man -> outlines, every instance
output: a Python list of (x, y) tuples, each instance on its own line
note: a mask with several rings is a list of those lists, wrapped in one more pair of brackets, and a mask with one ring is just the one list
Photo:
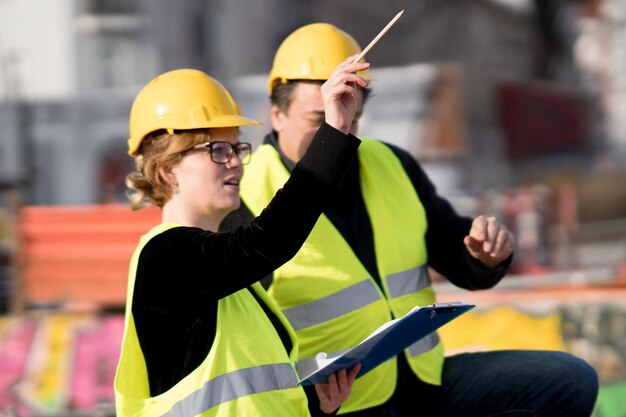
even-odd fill
[[(426, 267), (432, 267), (457, 286), (471, 290), (491, 288), (501, 280), (511, 262), (514, 240), (512, 233), (494, 217), (480, 216), (473, 220), (458, 215), (449, 203), (437, 194), (434, 186), (416, 161), (406, 152), (394, 146), (373, 140), (364, 140), (334, 200), (321, 217), (303, 247), (294, 258), (269, 277), (268, 290), (295, 329), (300, 343), (298, 370), (309, 368), (318, 351), (333, 355), (354, 346), (384, 322), (403, 315), (415, 305), (428, 305), (436, 301)], [(584, 362), (564, 352), (503, 351), (459, 355), (444, 359), (442, 344), (435, 332), (354, 382), (351, 396), (338, 413), (343, 415), (370, 416), (438, 415), (457, 416), (521, 415), (589, 416), (598, 390), (596, 373)], [(225, 220), (224, 229), (258, 214), (288, 177), (289, 172), (304, 153), (324, 116), (320, 86), (329, 76), (337, 63), (362, 50), (353, 38), (333, 25), (318, 23), (301, 27), (286, 38), (277, 50), (269, 79), (272, 131), (255, 153), (241, 184), (243, 205), (233, 218)], [(356, 136), (359, 121), (357, 116), (350, 132)], [(366, 98), (369, 89), (358, 89)]]

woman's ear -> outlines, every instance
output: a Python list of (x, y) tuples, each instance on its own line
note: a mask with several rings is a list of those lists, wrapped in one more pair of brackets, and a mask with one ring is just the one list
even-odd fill
[(159, 166), (158, 169), (159, 174), (162, 178), (170, 187), (174, 188), (178, 186), (178, 182), (176, 176), (174, 172), (173, 167), (169, 166)]

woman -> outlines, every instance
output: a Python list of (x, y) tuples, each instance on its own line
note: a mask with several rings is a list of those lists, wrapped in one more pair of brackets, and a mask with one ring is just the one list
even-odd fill
[(323, 88), (325, 119), (308, 151), (266, 210), (249, 226), (226, 233), (216, 233), (224, 217), (239, 206), (239, 182), (251, 150), (249, 144), (240, 142), (238, 127), (259, 123), (241, 116), (237, 106), (221, 84), (199, 71), (185, 69), (168, 72), (149, 82), (135, 99), (130, 116), (129, 154), (135, 158), (137, 169), (126, 180), (135, 193), (131, 199), (134, 208), (147, 202), (162, 208), (162, 223), (143, 236), (131, 261), (124, 338), (115, 384), (117, 416), (303, 416), (334, 413), (349, 394), (359, 366), (347, 373), (343, 371), (306, 393), (298, 384), (292, 361), (297, 357), (295, 335), (284, 317), (256, 282), (295, 255), (330, 199), (358, 147), (359, 140), (348, 133), (358, 106), (358, 88), (367, 86), (367, 82), (355, 73), (367, 69), (368, 64), (350, 62), (351, 57), (339, 66)]

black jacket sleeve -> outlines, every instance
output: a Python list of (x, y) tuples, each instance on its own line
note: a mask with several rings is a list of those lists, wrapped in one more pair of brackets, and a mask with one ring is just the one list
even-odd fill
[(434, 185), (414, 158), (407, 152), (393, 145), (387, 144), (399, 159), (408, 175), (426, 211), (428, 226), (426, 241), (430, 267), (443, 275), (455, 285), (469, 290), (486, 289), (494, 286), (504, 277), (513, 257), (510, 257), (495, 268), (488, 268), (469, 254), (463, 242), (465, 236), (469, 233), (473, 220), (468, 217), (459, 215), (452, 206), (449, 201), (439, 195)]

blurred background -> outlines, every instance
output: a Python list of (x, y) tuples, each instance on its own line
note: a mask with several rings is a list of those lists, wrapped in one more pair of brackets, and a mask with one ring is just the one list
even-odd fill
[(626, 5), (623, 0), (257, 0), (248, 3), (242, 0), (0, 0), (0, 416), (114, 416), (113, 380), (121, 339), (128, 262), (139, 236), (160, 220), (157, 210), (129, 211), (123, 178), (134, 167), (126, 153), (129, 108), (135, 95), (154, 76), (175, 68), (198, 68), (214, 76), (228, 88), (246, 115), (266, 122), (263, 127), (242, 128), (244, 136), (256, 146), (270, 128), (267, 78), (275, 50), (284, 37), (301, 25), (321, 21), (336, 24), (365, 46), (400, 9), (404, 15), (367, 56), (375, 82), (362, 119), (360, 135), (400, 145), (417, 158), (438, 188), (462, 214), (495, 214), (515, 232), (518, 245), (511, 274), (493, 290), (471, 293), (459, 291), (433, 272), (440, 300), (462, 300), (478, 304), (476, 310), (442, 329), (447, 352), (507, 348), (559, 349), (569, 351), (589, 361), (599, 373), (602, 387), (594, 417), (626, 417)]

